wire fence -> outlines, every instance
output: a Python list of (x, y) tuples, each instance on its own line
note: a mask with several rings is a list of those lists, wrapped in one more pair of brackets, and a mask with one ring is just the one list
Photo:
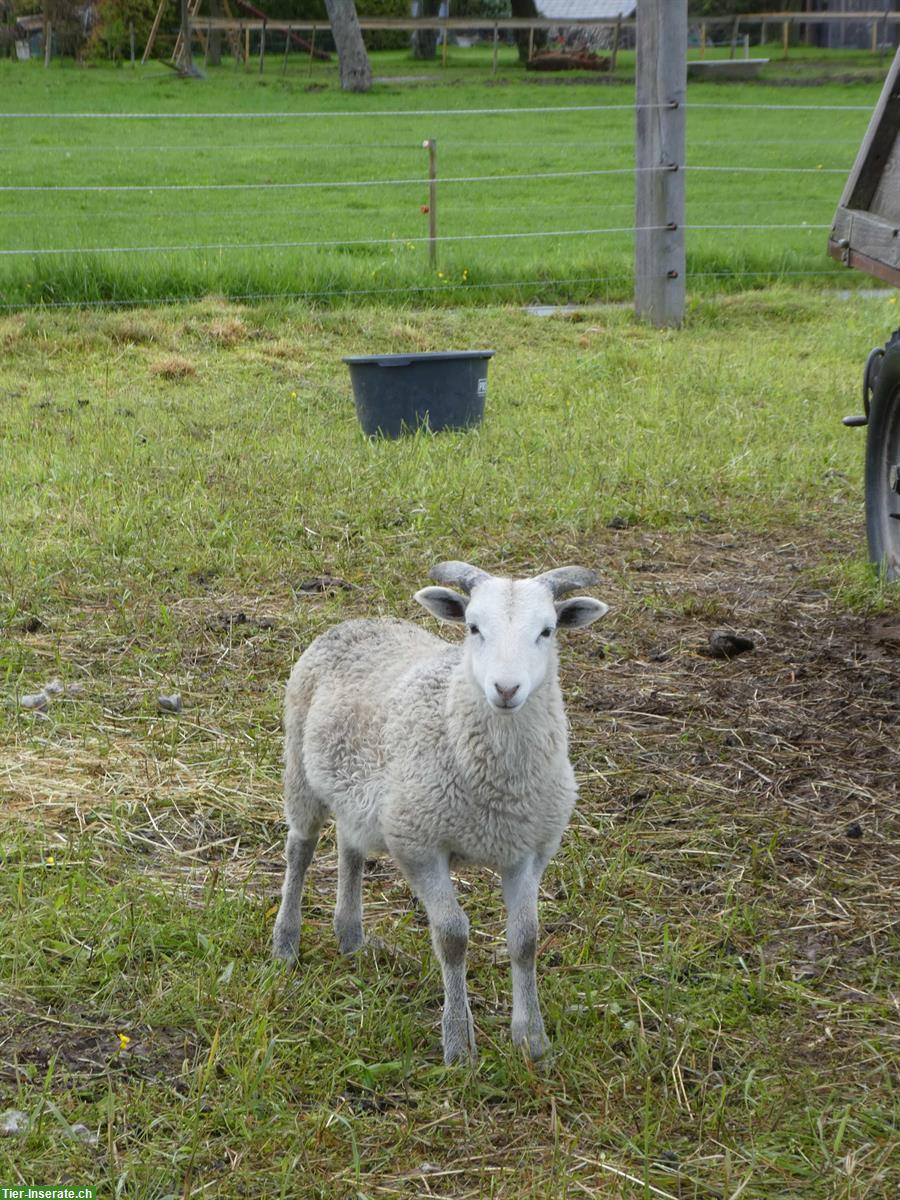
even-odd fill
[[(247, 112), (18, 112), (3, 114), (13, 151), (0, 166), (0, 301), (2, 309), (180, 302), (214, 291), (244, 302), (278, 297), (319, 302), (409, 298), (464, 301), (473, 296), (556, 301), (626, 298), (633, 284), (633, 235), (652, 228), (615, 218), (633, 207), (635, 168), (626, 121), (637, 109), (633, 103), (528, 106)], [(841, 272), (825, 258), (825, 237), (841, 189), (834, 177), (847, 177), (870, 105), (688, 102), (688, 161), (670, 166), (685, 173), (688, 185), (688, 280), (704, 288), (773, 279), (827, 278)], [(194, 141), (192, 133), (148, 144), (110, 139), (108, 129), (144, 122), (251, 122), (247, 141)], [(442, 169), (435, 174), (402, 170), (432, 140), (440, 147)], [(334, 121), (361, 122), (359, 139), (332, 141), (327, 131)], [(286, 122), (302, 122), (306, 133), (296, 140), (267, 141)], [(389, 140), (379, 141), (366, 133), (379, 119), (392, 122)], [(526, 123), (529, 135), (506, 139), (510, 116)], [(90, 161), (99, 150), (119, 156), (114, 162)], [(458, 118), (467, 118), (466, 135), (459, 135)]]

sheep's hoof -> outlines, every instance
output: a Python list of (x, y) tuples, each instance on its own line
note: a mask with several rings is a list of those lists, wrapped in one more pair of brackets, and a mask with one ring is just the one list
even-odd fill
[(457, 1063), (474, 1064), (478, 1059), (471, 1013), (467, 1013), (463, 1019), (444, 1017), (442, 1024), (444, 1065), (449, 1066)]
[(273, 934), (273, 957), (277, 960), (281, 961), (288, 965), (295, 965), (299, 956), (299, 939), (300, 933), (299, 928), (289, 929), (276, 925)]
[(343, 955), (349, 956), (359, 951), (367, 943), (361, 926), (357, 926), (335, 931), (337, 936), (339, 952)]
[(536, 1064), (546, 1065), (549, 1060), (552, 1045), (542, 1026), (530, 1028), (526, 1026), (521, 1027), (513, 1026), (512, 1033), (512, 1040), (515, 1046), (519, 1048), (529, 1060)]

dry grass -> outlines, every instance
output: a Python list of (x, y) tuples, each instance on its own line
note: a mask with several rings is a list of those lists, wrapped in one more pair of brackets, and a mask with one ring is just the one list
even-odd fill
[(170, 381), (183, 380), (197, 375), (197, 368), (189, 359), (176, 355), (169, 355), (150, 364), (149, 369), (151, 375)]

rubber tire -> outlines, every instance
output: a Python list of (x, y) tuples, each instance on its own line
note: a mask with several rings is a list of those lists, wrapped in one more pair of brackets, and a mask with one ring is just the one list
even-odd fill
[(900, 331), (896, 331), (888, 341), (880, 365), (871, 400), (867, 430), (865, 475), (866, 523), (870, 558), (879, 568), (887, 580), (900, 581), (900, 520), (892, 518), (891, 513), (900, 513), (900, 494), (891, 487), (890, 473), (900, 462)]

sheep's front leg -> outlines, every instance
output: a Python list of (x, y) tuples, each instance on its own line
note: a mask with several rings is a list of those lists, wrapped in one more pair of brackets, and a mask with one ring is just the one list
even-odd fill
[(537, 898), (542, 867), (532, 856), (502, 873), (503, 894), (507, 910), (507, 943), (511, 962), (513, 997), (511, 1030), (513, 1043), (524, 1048), (533, 1060), (541, 1059), (551, 1047), (545, 1032), (537, 994), (536, 959), (538, 928)]
[(444, 1062), (448, 1065), (460, 1060), (473, 1060), (477, 1057), (475, 1045), (474, 1026), (467, 996), (466, 977), (466, 955), (469, 925), (468, 918), (458, 903), (446, 859), (436, 859), (426, 863), (411, 862), (398, 856), (398, 864), (427, 912), (433, 946), (441, 968), (444, 986), (444, 1002), (442, 1024)]

